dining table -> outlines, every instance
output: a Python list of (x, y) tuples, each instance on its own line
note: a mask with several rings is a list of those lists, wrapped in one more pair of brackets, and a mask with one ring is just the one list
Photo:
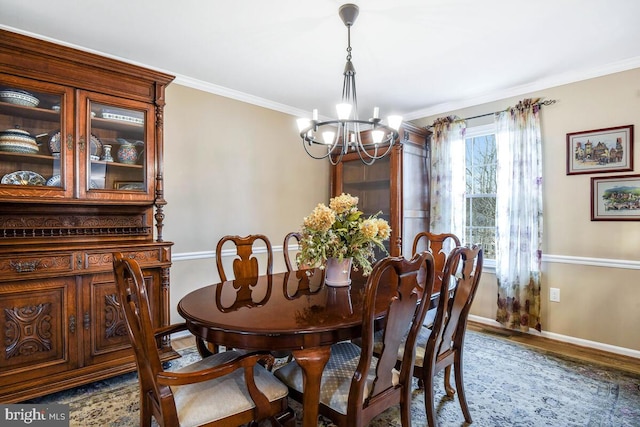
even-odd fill
[[(350, 286), (334, 287), (324, 284), (323, 269), (309, 269), (263, 275), (211, 284), (197, 289), (184, 296), (178, 303), (178, 313), (185, 319), (187, 327), (196, 338), (216, 345), (252, 351), (290, 352), (303, 371), (303, 427), (317, 427), (321, 379), (324, 368), (330, 356), (331, 346), (336, 343), (361, 337), (364, 292), (367, 278), (356, 272), (352, 272)], [(380, 297), (381, 304), (375, 308), (378, 323), (377, 328), (382, 328), (386, 311), (385, 299)]]

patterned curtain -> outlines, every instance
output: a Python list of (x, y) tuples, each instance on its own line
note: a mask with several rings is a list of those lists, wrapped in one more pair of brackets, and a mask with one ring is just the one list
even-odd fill
[(434, 233), (453, 233), (463, 240), (464, 234), (465, 208), (465, 180), (466, 176), (465, 163), (465, 141), (464, 137), (466, 126), (466, 122), (454, 116), (437, 119), (434, 123), (431, 147), (431, 196), (430, 231)]
[(538, 99), (524, 99), (517, 106), (495, 115), (497, 133), (496, 137), (498, 162), (497, 175), (496, 244), (496, 273), (498, 284), (498, 307), (496, 320), (507, 328), (525, 331), (534, 326), (540, 332), (541, 246), (543, 225), (541, 136)]

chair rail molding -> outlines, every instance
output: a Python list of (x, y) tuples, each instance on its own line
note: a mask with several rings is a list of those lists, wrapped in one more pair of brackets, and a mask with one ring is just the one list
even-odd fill
[[(187, 252), (172, 254), (172, 261), (174, 262), (185, 261), (214, 258), (215, 260), (216, 255), (216, 251), (201, 251), (197, 252)], [(222, 257), (228, 257), (236, 255), (236, 249), (224, 249), (222, 252)], [(253, 252), (255, 254), (264, 254), (268, 252), (265, 246), (257, 246)], [(280, 246), (272, 246), (273, 252), (282, 252), (284, 247)], [(290, 246), (290, 250), (295, 250), (297, 246)]]
[[(543, 255), (542, 260), (545, 263), (550, 263), (573, 264), (585, 266), (591, 266), (611, 268), (640, 270), (640, 260), (630, 260), (584, 257), (580, 257), (561, 255)], [(172, 258), (173, 262), (215, 258), (215, 251), (199, 251), (197, 252), (185, 252), (172, 254)], [(495, 272), (495, 260), (486, 260), (485, 271)], [(225, 257), (233, 256), (237, 253), (232, 249), (224, 249), (222, 256)], [(274, 253), (283, 251), (283, 246), (276, 246), (275, 244), (272, 248)], [(266, 253), (266, 247), (257, 247), (254, 253)], [(290, 245), (288, 250), (293, 251), (297, 250), (297, 245)]]

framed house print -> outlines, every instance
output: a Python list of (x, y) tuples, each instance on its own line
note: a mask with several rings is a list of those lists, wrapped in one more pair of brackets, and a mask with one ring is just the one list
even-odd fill
[(571, 133), (566, 134), (567, 152), (567, 175), (631, 171), (633, 170), (633, 125), (622, 126)]
[(591, 221), (601, 220), (606, 221), (640, 221), (640, 175), (619, 175), (621, 176), (597, 177), (591, 178)]

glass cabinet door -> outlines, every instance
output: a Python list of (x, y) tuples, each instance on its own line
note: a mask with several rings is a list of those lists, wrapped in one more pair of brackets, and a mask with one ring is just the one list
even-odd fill
[(122, 101), (97, 94), (80, 93), (81, 105), (86, 105), (86, 110), (80, 109), (82, 129), (86, 129), (85, 135), (80, 137), (80, 161), (86, 165), (85, 173), (81, 175), (81, 197), (92, 198), (106, 198), (120, 200), (152, 200), (153, 196), (152, 192), (153, 168), (148, 159), (152, 158), (154, 148), (153, 139), (153, 109), (147, 104), (130, 102), (123, 106)]
[(68, 197), (73, 189), (67, 173), (72, 166), (73, 136), (66, 131), (66, 123), (70, 123), (73, 106), (73, 97), (71, 89), (13, 77), (0, 75), (0, 196), (8, 198), (37, 197), (53, 198)]

